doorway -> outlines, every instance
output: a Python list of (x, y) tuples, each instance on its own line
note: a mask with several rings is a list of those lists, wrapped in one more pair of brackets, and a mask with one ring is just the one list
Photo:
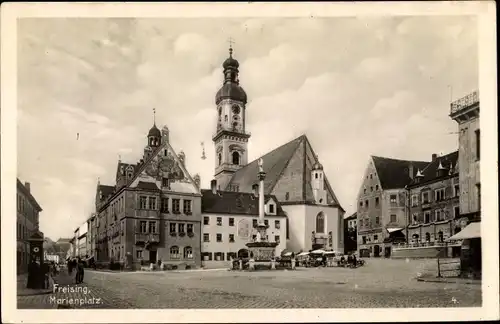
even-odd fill
[(374, 247), (374, 257), (380, 257), (380, 246), (376, 245)]
[(156, 263), (157, 261), (157, 251), (149, 251), (149, 262), (152, 263)]

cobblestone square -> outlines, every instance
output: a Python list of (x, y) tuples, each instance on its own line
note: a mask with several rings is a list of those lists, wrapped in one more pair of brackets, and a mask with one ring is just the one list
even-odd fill
[(58, 292), (54, 294), (37, 296), (18, 296), (18, 308), (59, 308), (53, 301), (62, 299), (85, 300), (80, 304), (72, 304), (73, 308), (100, 308), (115, 309), (138, 308), (144, 309), (155, 308), (177, 309), (182, 308), (321, 308), (426, 307), (480, 307), (482, 302), (481, 286), (461, 283), (442, 283), (420, 282), (416, 280), (417, 274), (431, 269), (435, 261), (368, 259), (366, 265), (357, 269), (337, 268), (299, 268), (294, 271), (239, 272), (222, 269), (216, 270), (149, 272), (110, 272), (86, 271), (83, 286), (87, 288), (86, 292)]

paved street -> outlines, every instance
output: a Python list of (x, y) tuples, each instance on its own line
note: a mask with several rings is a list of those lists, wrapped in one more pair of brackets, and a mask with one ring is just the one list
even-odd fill
[[(217, 271), (198, 271), (142, 272), (120, 273), (86, 271), (84, 286), (89, 288), (86, 294), (82, 292), (72, 294), (58, 293), (57, 298), (100, 298), (100, 304), (76, 306), (78, 308), (360, 308), (383, 307), (462, 307), (481, 306), (481, 286), (459, 283), (441, 283), (419, 282), (415, 279), (416, 274), (432, 267), (435, 261), (399, 260), (368, 259), (367, 265), (357, 269), (334, 268), (300, 269), (295, 271), (237, 272), (221, 270)], [(18, 297), (18, 308), (46, 308), (52, 295)]]

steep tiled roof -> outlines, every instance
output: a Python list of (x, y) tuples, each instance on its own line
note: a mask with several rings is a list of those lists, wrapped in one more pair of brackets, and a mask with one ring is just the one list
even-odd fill
[(417, 161), (401, 160), (376, 156), (372, 156), (373, 161), (383, 190), (402, 188), (410, 184), (411, 180), (409, 173), (409, 166), (413, 164), (413, 174), (416, 175), (418, 169), (422, 170), (430, 163), (425, 161)]
[(103, 199), (104, 198), (105, 198), (111, 195), (112, 195), (115, 190), (115, 186), (104, 185), (100, 184), (102, 185), (99, 185), (98, 190), (102, 192)]
[[(303, 135), (275, 149), (261, 157), (262, 158), (266, 175), (264, 182), (265, 193), (269, 194), (278, 180), (289, 161), (302, 141), (306, 137)], [(233, 176), (229, 184), (238, 184), (240, 192), (252, 192), (252, 185), (258, 183), (257, 175), (258, 173), (258, 162), (259, 158), (250, 163), (236, 172)]]
[[(219, 191), (215, 194), (210, 190), (202, 190), (202, 213), (229, 214), (258, 215), (259, 213), (258, 198), (251, 193), (224, 191)], [(265, 195), (265, 199), (266, 203), (272, 197), (277, 203), (277, 215), (286, 216), (274, 195)]]
[(159, 190), (158, 186), (154, 183), (139, 181), (138, 185), (137, 183), (137, 188), (148, 190)]
[(446, 176), (450, 170), (450, 165), (453, 169), (452, 172), (455, 172), (458, 159), (458, 150), (448, 154), (437, 158), (426, 166), (424, 169), (421, 169), (421, 172), (424, 177), (420, 179), (419, 185), (424, 184), (422, 183), (430, 182), (437, 179), (438, 177), (437, 171), (440, 163), (444, 167), (446, 171)]

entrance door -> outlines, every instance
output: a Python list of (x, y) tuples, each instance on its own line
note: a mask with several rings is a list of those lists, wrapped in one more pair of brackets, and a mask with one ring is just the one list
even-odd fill
[(391, 247), (385, 247), (385, 256), (386, 258), (390, 258), (391, 252)]
[(149, 259), (150, 263), (156, 263), (157, 261), (157, 251), (149, 251)]
[(376, 245), (374, 247), (374, 257), (380, 257), (380, 246)]

